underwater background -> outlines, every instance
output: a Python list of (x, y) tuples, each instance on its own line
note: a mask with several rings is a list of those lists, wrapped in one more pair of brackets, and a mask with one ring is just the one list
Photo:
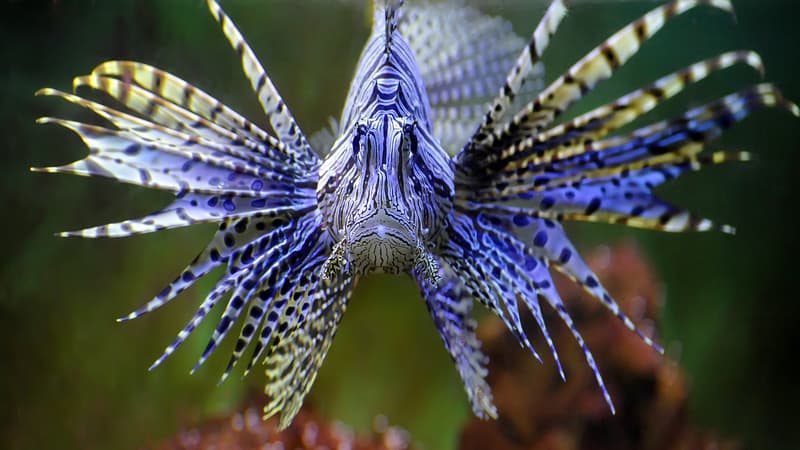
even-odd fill
[[(155, 295), (205, 244), (214, 226), (202, 226), (116, 240), (57, 239), (52, 233), (145, 214), (167, 203), (170, 195), (96, 179), (30, 173), (27, 167), (65, 163), (81, 157), (87, 150), (75, 135), (57, 127), (33, 124), (43, 115), (90, 120), (90, 114), (59, 100), (32, 96), (37, 89), (47, 86), (69, 91), (72, 79), (108, 59), (136, 60), (162, 68), (200, 87), (258, 123), (265, 121), (235, 56), (200, 0), (50, 0), (5, 0), (0, 3), (0, 173), (2, 213), (0, 295), (0, 449), (132, 449), (148, 446), (209, 418), (228, 415), (251, 403), (259, 405), (263, 374), (256, 371), (241, 382), (238, 376), (216, 386), (227, 357), (215, 356), (195, 376), (187, 375), (210, 335), (212, 321), (155, 372), (146, 371), (214, 283), (213, 274), (166, 308), (130, 323), (114, 322)], [(659, 340), (688, 374), (690, 420), (695, 426), (737, 439), (747, 449), (791, 449), (800, 446), (800, 388), (794, 368), (800, 311), (796, 260), (800, 254), (794, 215), (798, 207), (800, 122), (782, 109), (758, 111), (712, 144), (709, 149), (748, 150), (757, 156), (756, 163), (730, 164), (687, 175), (659, 190), (666, 199), (738, 228), (735, 237), (717, 233), (666, 234), (598, 224), (566, 225), (581, 250), (624, 241), (633, 242), (654, 267), (664, 288)], [(378, 414), (409, 430), (414, 441), (428, 449), (452, 449), (470, 413), (465, 393), (413, 283), (409, 277), (371, 276), (361, 281), (308, 401), (321, 416), (338, 420), (357, 430), (369, 430)], [(339, 114), (355, 64), (369, 30), (367, 7), (358, 1), (227, 0), (221, 2), (258, 55), (303, 129), (309, 134)], [(767, 81), (775, 83), (789, 100), (800, 101), (798, 58), (800, 4), (795, 0), (734, 0), (738, 20), (710, 8), (699, 8), (673, 21), (622, 69), (577, 105), (575, 113), (587, 111), (690, 63), (733, 49), (753, 49), (763, 57)], [(544, 57), (549, 81), (617, 29), (661, 2), (577, 1)], [(689, 108), (761, 81), (755, 72), (743, 66), (715, 73), (635, 124), (673, 117)], [(487, 12), (509, 18), (516, 32), (527, 39), (542, 14), (542, 0), (472, 2)], [(546, 359), (540, 371), (553, 371), (552, 361)], [(556, 344), (562, 348), (576, 345), (563, 338)]]

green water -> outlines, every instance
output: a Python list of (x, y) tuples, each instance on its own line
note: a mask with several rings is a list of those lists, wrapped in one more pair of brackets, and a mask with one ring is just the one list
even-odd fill
[[(213, 229), (200, 227), (120, 240), (87, 241), (55, 239), (53, 232), (139, 216), (164, 205), (169, 196), (102, 180), (30, 174), (28, 166), (70, 162), (86, 152), (77, 137), (57, 127), (32, 124), (42, 114), (89, 120), (89, 114), (51, 98), (33, 98), (33, 91), (45, 85), (69, 91), (71, 79), (107, 59), (132, 59), (156, 65), (189, 80), (251, 118), (262, 117), (234, 55), (199, 0), (47, 1), (3, 1), (0, 16), (0, 137), (3, 266), (0, 275), (0, 399), (0, 447), (12, 449), (133, 449), (174, 433), (177, 427), (236, 410), (247, 393), (260, 391), (261, 374), (215, 387), (227, 356), (215, 356), (197, 375), (187, 375), (210, 333), (209, 324), (159, 369), (149, 374), (146, 369), (192, 313), (214, 278), (205, 280), (163, 310), (132, 323), (116, 324), (113, 319), (134, 309), (161, 289), (205, 244)], [(570, 227), (580, 249), (632, 237), (655, 264), (666, 285), (666, 309), (663, 325), (665, 346), (680, 349), (680, 361), (691, 381), (691, 419), (698, 427), (741, 438), (752, 449), (792, 448), (800, 439), (796, 422), (800, 391), (792, 369), (798, 315), (795, 224), (799, 122), (782, 111), (759, 112), (712, 144), (714, 149), (749, 150), (758, 155), (758, 163), (720, 167), (686, 177), (660, 191), (669, 199), (739, 228), (735, 237), (718, 234), (667, 235), (591, 224)], [(317, 410), (363, 431), (369, 428), (375, 414), (386, 414), (393, 424), (404, 426), (428, 449), (451, 448), (469, 411), (461, 384), (410, 279), (383, 276), (366, 279), (359, 287), (310, 398)], [(312, 2), (235, 0), (223, 3), (259, 56), (307, 134), (338, 113), (368, 28), (366, 11), (355, 2), (317, 0)], [(794, 1), (739, 1), (737, 24), (722, 12), (701, 8), (676, 20), (614, 77), (578, 105), (583, 112), (686, 64), (730, 49), (751, 48), (763, 55), (768, 77), (791, 99), (800, 100), (797, 78), (798, 4)], [(654, 2), (577, 3), (545, 57), (550, 80), (608, 35), (651, 7)], [(665, 118), (758, 81), (756, 73), (739, 66), (711, 77), (668, 103), (649, 119)], [(541, 2), (495, 1), (486, 10), (511, 18), (517, 33), (527, 36), (540, 16)]]

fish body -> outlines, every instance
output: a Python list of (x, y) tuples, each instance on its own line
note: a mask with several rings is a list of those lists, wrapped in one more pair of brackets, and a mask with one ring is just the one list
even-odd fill
[(779, 106), (798, 116), (798, 109), (769, 84), (757, 85), (691, 110), (672, 120), (654, 123), (623, 135), (615, 131), (712, 73), (740, 63), (763, 71), (760, 57), (751, 51), (733, 51), (692, 65), (563, 123), (553, 124), (560, 115), (629, 60), (647, 40), (674, 17), (703, 4), (731, 12), (729, 0), (676, 0), (654, 9), (605, 40), (549, 85), (543, 84), (541, 57), (567, 12), (562, 0), (553, 0), (527, 43), (512, 33), (508, 23), (462, 5), (405, 5), (395, 0), (376, 1), (372, 32), (360, 58), (340, 120), (331, 129), (307, 139), (261, 64), (231, 20), (214, 0), (207, 0), (208, 9), (239, 56), (245, 74), (270, 124), (269, 133), (200, 89), (167, 72), (138, 62), (109, 61), (73, 81), (74, 87), (100, 90), (123, 104), (130, 113), (50, 88), (38, 94), (60, 97), (96, 113), (108, 123), (107, 127), (45, 117), (39, 122), (59, 124), (77, 133), (91, 151), (85, 158), (65, 166), (33, 170), (112, 178), (120, 182), (173, 192), (176, 199), (166, 207), (145, 217), (60, 234), (64, 236), (118, 237), (204, 223), (219, 225), (207, 247), (163, 290), (140, 309), (119, 320), (131, 320), (164, 305), (216, 267), (224, 267), (223, 275), (153, 368), (174, 352), (224, 297), (225, 309), (195, 369), (203, 364), (239, 320), (242, 325), (223, 380), (251, 346), (248, 370), (261, 361), (267, 373), (265, 417), (279, 413), (283, 428), (295, 417), (321, 366), (358, 278), (376, 272), (409, 273), (416, 281), (436, 327), (461, 376), (475, 414), (485, 418), (498, 416), (486, 378), (486, 365), (470, 314), (475, 300), (499, 316), (520, 343), (539, 358), (522, 327), (521, 311), (529, 310), (542, 332), (562, 378), (564, 374), (544, 319), (543, 305), (555, 310), (582, 349), (610, 409), (615, 409), (595, 362), (553, 284), (551, 273), (555, 268), (580, 285), (658, 352), (663, 350), (621, 311), (565, 234), (561, 223), (570, 220), (612, 223), (665, 231), (733, 231), (657, 198), (652, 189), (687, 172), (724, 162), (749, 160), (748, 152), (702, 152), (711, 140), (757, 108)]
[[(358, 274), (373, 272), (406, 273), (418, 266), (428, 271), (428, 277), (435, 280), (438, 276), (435, 259), (429, 251), (438, 247), (454, 195), (453, 174), (450, 158), (434, 136), (426, 91), (412, 51), (397, 30), (399, 9), (388, 7), (376, 8), (373, 32), (361, 56), (340, 122), (340, 134), (329, 151), (321, 168), (318, 189), (319, 206), (326, 228), (335, 242), (335, 250), (324, 271), (326, 277), (334, 277), (336, 270), (348, 270)], [(338, 267), (345, 262), (348, 267)]]

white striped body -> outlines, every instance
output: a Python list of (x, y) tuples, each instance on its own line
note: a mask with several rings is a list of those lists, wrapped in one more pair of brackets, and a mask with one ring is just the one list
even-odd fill
[(394, 16), (386, 16), (379, 10), (376, 15), (373, 33), (361, 56), (340, 123), (340, 133), (322, 166), (317, 192), (320, 208), (326, 228), (337, 246), (338, 269), (363, 274), (372, 272), (401, 273), (410, 271), (438, 246), (443, 226), (452, 206), (453, 192), (453, 175), (450, 158), (433, 136), (429, 113), (430, 109), (414, 56), (406, 43), (396, 30), (387, 36), (387, 27), (393, 27)]

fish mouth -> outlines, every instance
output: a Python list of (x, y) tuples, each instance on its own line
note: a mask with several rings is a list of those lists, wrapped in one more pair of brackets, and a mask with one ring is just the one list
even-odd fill
[(348, 223), (346, 234), (333, 247), (328, 259), (322, 264), (321, 273), (322, 279), (333, 279), (344, 273), (363, 275), (370, 273), (384, 273), (397, 274), (413, 271), (429, 282), (432, 286), (437, 286), (441, 278), (439, 264), (404, 213), (396, 208), (378, 208), (368, 212), (360, 214)]
[(362, 273), (376, 272), (395, 273), (405, 272), (413, 266), (420, 240), (407, 217), (402, 211), (386, 208), (380, 208), (355, 218), (348, 228), (347, 238), (350, 263), (357, 272)]

